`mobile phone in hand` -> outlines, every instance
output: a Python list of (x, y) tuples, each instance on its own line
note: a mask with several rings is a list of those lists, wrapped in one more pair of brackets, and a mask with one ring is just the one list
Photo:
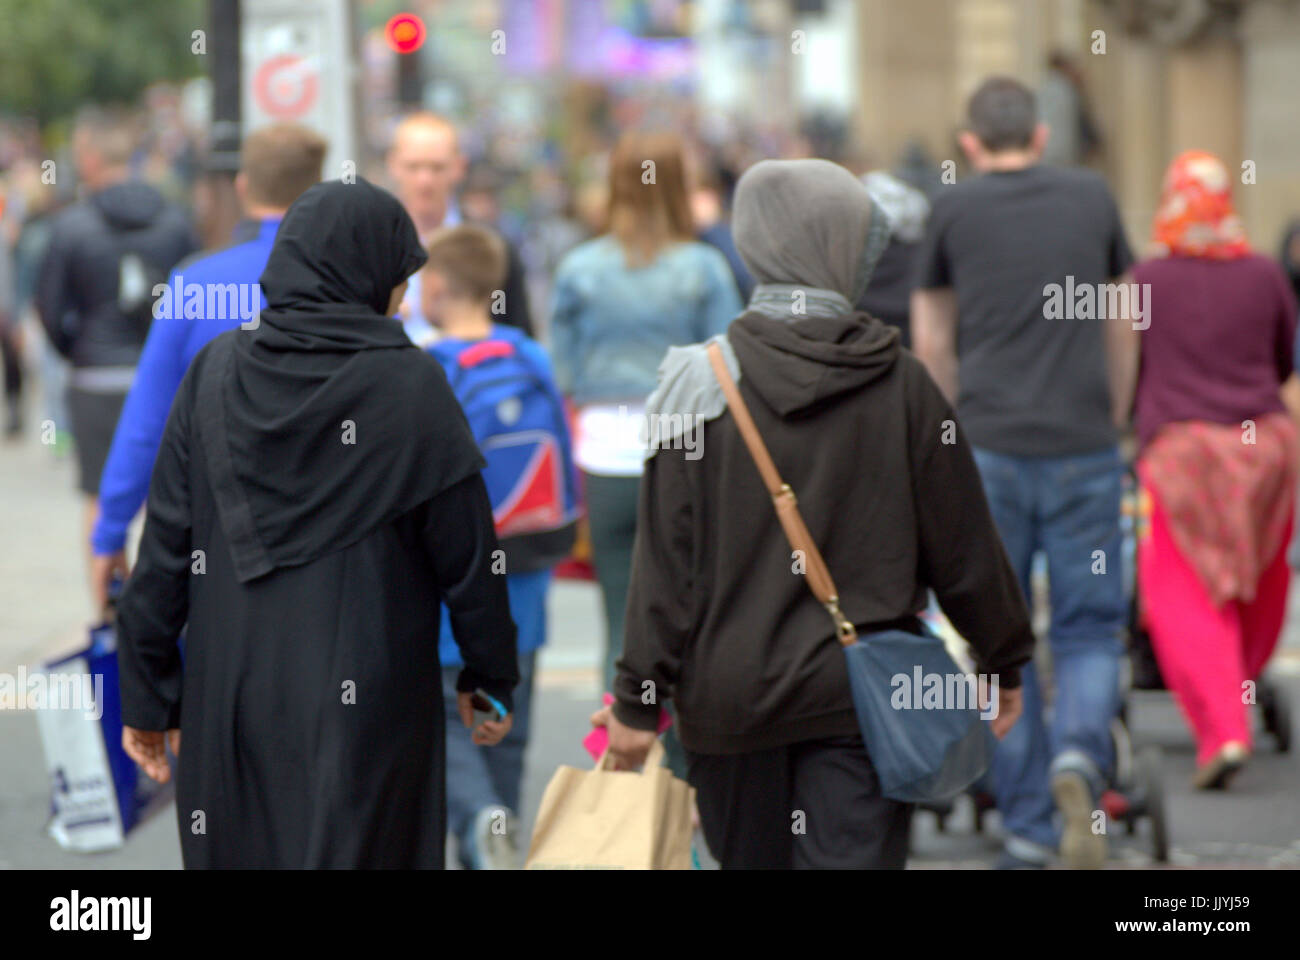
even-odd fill
[(473, 709), (472, 730), (477, 730), (485, 722), (502, 720), (506, 715), (503, 705), (481, 688), (477, 688), (472, 694), (471, 701)]

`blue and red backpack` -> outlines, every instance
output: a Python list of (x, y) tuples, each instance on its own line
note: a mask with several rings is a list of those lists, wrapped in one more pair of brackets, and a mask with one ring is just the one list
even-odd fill
[(579, 512), (577, 478), (564, 405), (553, 379), (548, 358), (540, 346), (516, 329), (494, 325), (491, 337), (477, 341), (446, 340), (433, 342), (426, 348), (442, 365), (487, 463), (482, 472), (493, 509), (497, 535), (507, 556), (507, 574), (548, 570), (571, 555)]

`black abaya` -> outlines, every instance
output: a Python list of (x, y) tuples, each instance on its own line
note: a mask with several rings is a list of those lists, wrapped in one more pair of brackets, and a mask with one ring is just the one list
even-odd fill
[[(457, 688), (484, 687), (507, 703), (519, 675), (505, 580), (490, 569), (497, 544), (477, 451), (437, 363), (395, 337), (401, 327), (378, 314), (379, 288), (400, 282), (411, 260), (403, 223), (396, 243), (376, 265), (352, 254), (379, 279), (345, 278), (344, 284), (374, 283), (374, 292), (333, 290), (314, 307), (301, 273), (291, 296), (271, 296), (263, 330), (225, 333), (197, 355), (175, 400), (155, 466), (138, 562), (118, 608), (123, 723), (144, 730), (182, 729), (176, 806), (185, 867), (443, 867), (445, 819), (443, 710), (438, 655), (439, 601), (446, 602), (466, 666)], [(350, 254), (346, 240), (326, 236), (319, 217), (356, 218), (355, 243), (375, 245), (372, 234), (394, 216), (386, 201), (357, 195), (317, 197), (316, 208), (285, 219), (291, 237), (321, 233), (329, 249), (290, 251), (295, 261), (328, 276), (325, 260)], [(354, 418), (356, 443), (342, 444), (338, 425)], [(188, 621), (183, 669), (175, 639)], [(290, 508), (322, 491), (306, 514)], [(350, 305), (346, 312), (328, 309), (333, 300)]]

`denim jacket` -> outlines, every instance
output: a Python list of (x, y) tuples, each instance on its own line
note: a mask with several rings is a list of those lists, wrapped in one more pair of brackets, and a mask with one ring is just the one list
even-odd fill
[(551, 309), (550, 346), (558, 388), (578, 405), (643, 399), (656, 387), (658, 367), (669, 346), (697, 343), (723, 331), (743, 308), (726, 258), (714, 247), (690, 240), (664, 249), (652, 263), (640, 268), (628, 268), (621, 246), (608, 234), (579, 245), (564, 258), (557, 271)]

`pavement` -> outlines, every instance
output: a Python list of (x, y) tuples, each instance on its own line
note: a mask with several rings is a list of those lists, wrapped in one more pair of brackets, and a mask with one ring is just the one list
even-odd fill
[[(92, 613), (86, 587), (79, 495), (74, 490), (72, 461), (40, 443), (34, 419), (23, 439), (0, 446), (0, 674), (43, 661), (82, 644)], [(1268, 737), (1260, 737), (1257, 753), (1226, 794), (1195, 793), (1188, 784), (1195, 765), (1192, 741), (1168, 694), (1132, 694), (1128, 699), (1134, 745), (1158, 750), (1171, 850), (1170, 867), (1300, 867), (1300, 768), (1295, 755), (1278, 755)], [(49, 810), (49, 791), (35, 715), (27, 710), (0, 709), (0, 868), (85, 869), (179, 868), (181, 864), (174, 804), (164, 803), (115, 851), (87, 856), (63, 851), (44, 833)], [(539, 661), (533, 737), (528, 753), (522, 819), (529, 830), (550, 774), (561, 764), (591, 766), (580, 743), (599, 698), (598, 670), (602, 633), (597, 591), (593, 584), (560, 581), (549, 598), (550, 640)], [(941, 831), (933, 814), (919, 810), (914, 820), (912, 868), (988, 868), (998, 851), (996, 813), (985, 816), (983, 832), (975, 832), (971, 801), (962, 797)], [(1273, 670), (1300, 714), (1300, 602), (1295, 591), (1285, 634)], [(1151, 823), (1142, 820), (1131, 837), (1119, 823), (1109, 828), (1113, 868), (1152, 866)], [(702, 842), (696, 843), (705, 867), (713, 865)]]

